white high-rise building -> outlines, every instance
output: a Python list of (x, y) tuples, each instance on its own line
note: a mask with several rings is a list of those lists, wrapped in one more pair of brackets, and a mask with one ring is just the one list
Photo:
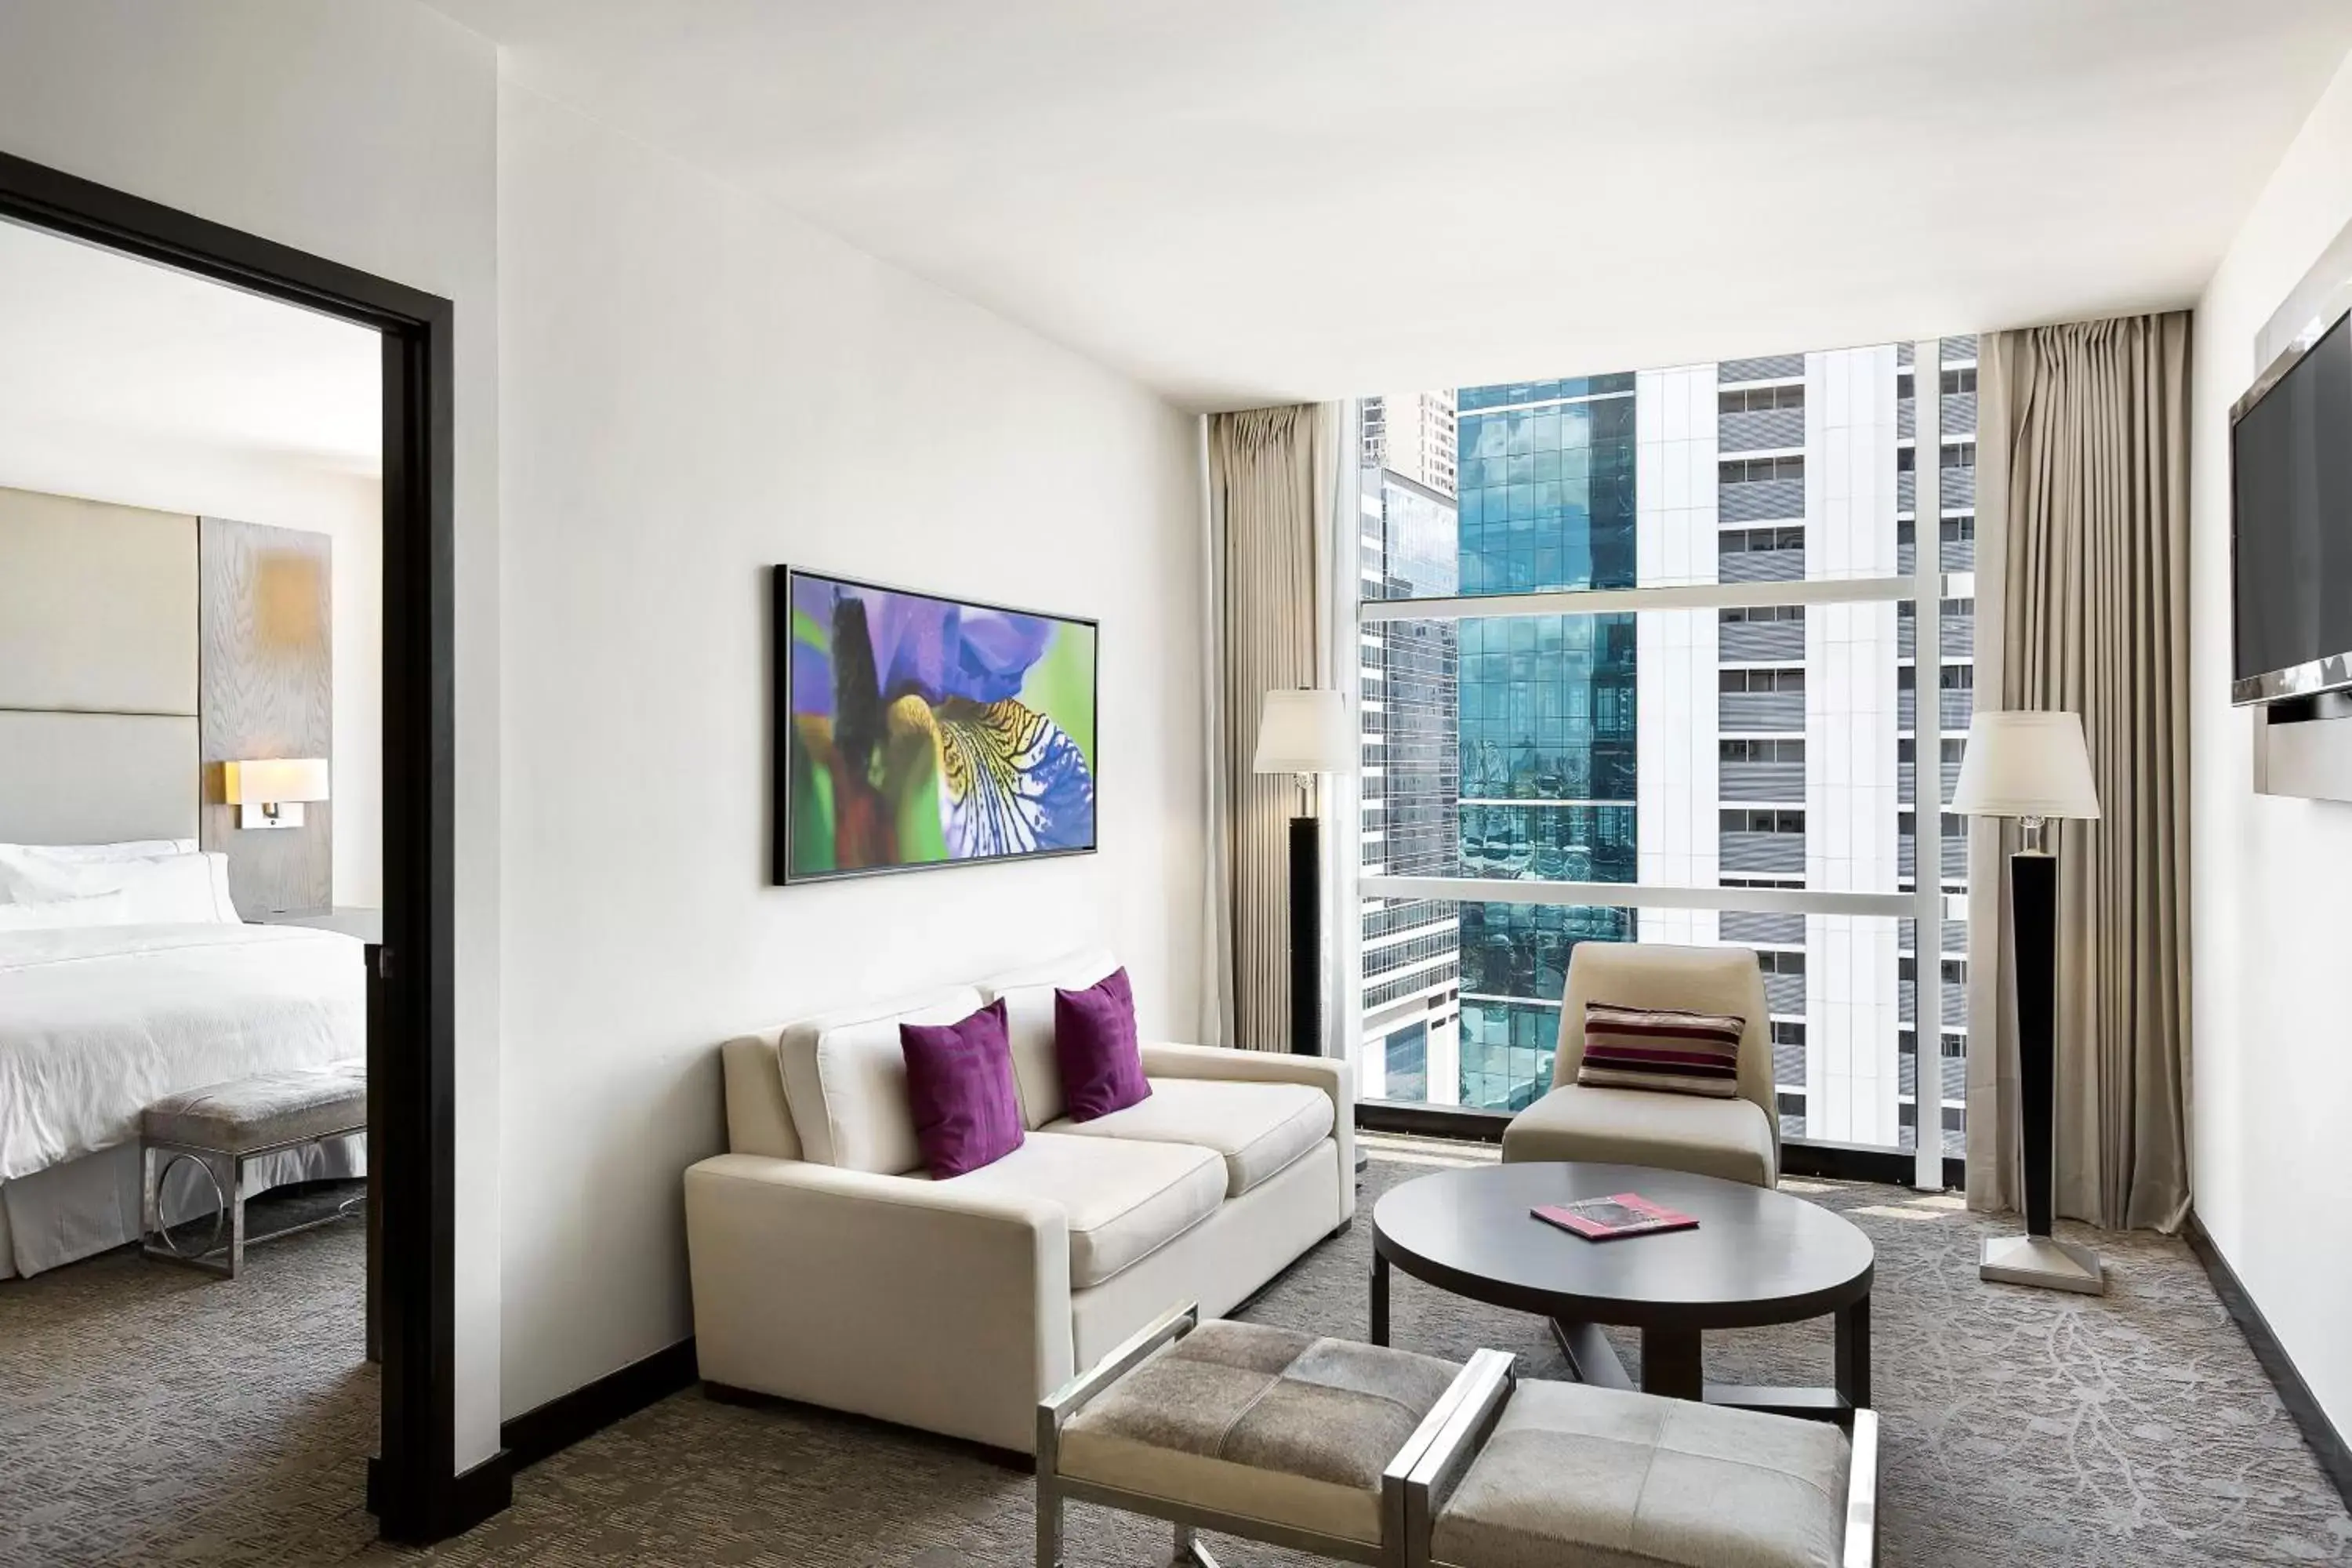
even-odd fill
[(1457, 492), (1457, 424), (1455, 394), (1452, 388), (1434, 392), (1381, 394), (1361, 401), (1362, 468), (1368, 472), (1384, 469), (1451, 500)]
[[(1637, 618), (1640, 876), (1644, 882), (1885, 893), (1912, 886), (1908, 607), (1884, 602), (1649, 613)], [(1912, 411), (1907, 348), (1887, 345), (1644, 372), (1638, 379), (1638, 584), (1652, 585), (1893, 577), (1912, 571)], [(1784, 1131), (1812, 1140), (1883, 1146), (1909, 1143), (1916, 1116), (1908, 921), (1846, 916), (1643, 910), (1641, 940), (1754, 946), (1766, 970)], [(1973, 342), (1955, 339), (1945, 346), (1943, 502), (1946, 570), (1972, 568)], [(1965, 1031), (1965, 924), (1953, 919), (1942, 932), (1943, 1024), (1932, 1125), (1946, 1125), (1957, 1149)], [(1971, 602), (1943, 605), (1946, 795), (1968, 720)], [(1948, 824), (1945, 887), (1964, 889), (1966, 838)]]

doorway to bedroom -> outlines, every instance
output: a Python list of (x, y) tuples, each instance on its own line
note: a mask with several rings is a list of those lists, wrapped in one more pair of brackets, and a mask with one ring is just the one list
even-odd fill
[(321, 1557), (386, 1536), (442, 1534), (467, 1504), (452, 1505), (450, 1110), (449, 316), (446, 302), (0, 156), (0, 1399), (9, 1406), (10, 1464), (0, 1468), (0, 1561), (144, 1561), (195, 1536), (315, 1537)]
[(48, 1561), (133, 1555), (144, 1532), (212, 1500), (221, 1479), (206, 1458), (224, 1403), (262, 1415), (256, 1435), (287, 1463), (367, 1452), (377, 1405), (367, 1333), (366, 943), (382, 941), (383, 850), (381, 338), (373, 330), (31, 227), (0, 226), (0, 1353), (40, 1382), (32, 1401), (56, 1415), (41, 1464), (10, 1467), (0, 1494), (37, 1477), (45, 1499), (0, 1507), (0, 1521), (71, 1508), (22, 1545)]

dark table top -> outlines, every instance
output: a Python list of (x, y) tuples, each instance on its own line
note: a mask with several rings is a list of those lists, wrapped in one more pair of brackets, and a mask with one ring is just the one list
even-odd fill
[[(1840, 1215), (1792, 1194), (1702, 1175), (1625, 1165), (1528, 1162), (1448, 1171), (1408, 1181), (1382, 1195), (1373, 1210), (1374, 1247), (1393, 1267), (1458, 1295), (1570, 1321), (1669, 1328), (1730, 1328), (1792, 1321), (1830, 1313), (1869, 1294), (1874, 1251), (1864, 1233)], [(1695, 1216), (1697, 1229), (1592, 1242), (1532, 1216), (1532, 1207), (1629, 1192)]]

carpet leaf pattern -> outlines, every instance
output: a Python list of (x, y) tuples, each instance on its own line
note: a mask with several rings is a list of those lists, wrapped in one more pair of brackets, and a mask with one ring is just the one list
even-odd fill
[[(1033, 1518), (1029, 1479), (964, 1446), (856, 1418), (782, 1404), (733, 1405), (684, 1392), (520, 1474), (511, 1511), (423, 1554), (374, 1544), (359, 1502), (363, 1459), (374, 1444), (374, 1376), (360, 1364), (358, 1229), (335, 1226), (255, 1248), (246, 1279), (222, 1284), (121, 1253), (0, 1288), (0, 1563), (171, 1563), (251, 1565), (414, 1559), (450, 1564), (756, 1564), (784, 1568), (955, 1568), (1030, 1563)], [(2352, 1522), (2185, 1245), (2149, 1234), (2090, 1236), (2110, 1267), (2111, 1294), (2100, 1300), (1982, 1284), (1975, 1276), (1978, 1242), (2011, 1226), (1904, 1189), (1791, 1180), (1787, 1188), (1854, 1217), (1877, 1245), (1873, 1378), (1883, 1420), (1883, 1562), (1894, 1568), (2082, 1568), (2086, 1565), (2352, 1563)], [(1236, 1315), (1321, 1334), (1364, 1337), (1371, 1206), (1388, 1187), (1465, 1158), (1458, 1147), (1375, 1139), (1356, 1226), (1315, 1250)], [(1523, 1376), (1560, 1376), (1563, 1365), (1538, 1320), (1470, 1303), (1398, 1275), (1391, 1300), (1397, 1345), (1456, 1359), (1483, 1345), (1516, 1352)], [(1706, 1369), (1719, 1382), (1827, 1382), (1831, 1337), (1825, 1321), (1710, 1337)], [(1070, 1568), (1141, 1568), (1166, 1556), (1161, 1527), (1090, 1507), (1070, 1509)], [(1216, 1539), (1220, 1560), (1248, 1568), (1303, 1568), (1318, 1559)], [(1638, 1340), (1616, 1336), (1629, 1366), (1638, 1365)]]

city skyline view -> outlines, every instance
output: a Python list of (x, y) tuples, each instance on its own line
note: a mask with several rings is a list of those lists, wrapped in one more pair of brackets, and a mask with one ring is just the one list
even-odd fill
[[(1916, 858), (1916, 605), (1890, 588), (1853, 602), (1771, 604), (1771, 584), (1908, 578), (1915, 568), (1920, 439), (1909, 343), (1366, 398), (1359, 403), (1360, 600), (1454, 601), (1425, 620), (1368, 612), (1360, 622), (1363, 877), (1909, 894)], [(1670, 908), (1516, 892), (1511, 901), (1387, 896), (1369, 888), (1363, 900), (1359, 1058), (1366, 1098), (1507, 1112), (1548, 1089), (1570, 953), (1587, 939), (1752, 946), (1764, 971), (1784, 1136), (1911, 1148), (1918, 1121), (1916, 921), (1887, 915)], [(1936, 752), (1943, 799), (1955, 783), (1972, 700), (1975, 386), (1974, 340), (1941, 342), (1934, 408), (1937, 553)], [(1942, 839), (1932, 1117), (1958, 1151), (1966, 1047), (1966, 836), (1958, 817), (1928, 826)], [(1605, 613), (1477, 614), (1478, 596), (1697, 586), (1690, 605)]]

